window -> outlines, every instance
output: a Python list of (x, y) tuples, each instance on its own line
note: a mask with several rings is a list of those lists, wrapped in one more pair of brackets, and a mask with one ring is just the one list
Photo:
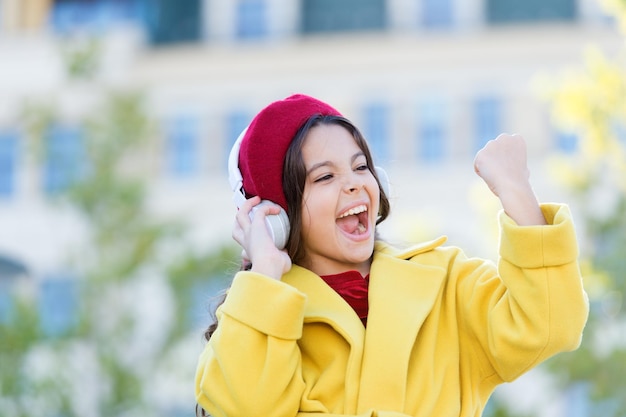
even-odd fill
[(76, 182), (83, 173), (85, 164), (82, 140), (81, 134), (79, 128), (58, 125), (52, 127), (48, 132), (44, 145), (43, 186), (46, 192), (51, 194), (62, 191)]
[(145, 24), (147, 27), (149, 38), (152, 44), (157, 45), (169, 44), (179, 42), (197, 41), (201, 39), (202, 33), (202, 19), (201, 0), (195, 0), (176, 1), (166, 0), (155, 0), (152, 2), (147, 2), (143, 8), (145, 12)]
[(199, 142), (200, 133), (198, 119), (189, 115), (176, 117), (170, 124), (168, 128), (166, 151), (167, 166), (168, 172), (177, 177), (188, 177), (198, 172)]
[(423, 0), (422, 5), (422, 23), (425, 28), (447, 28), (452, 26), (453, 22), (453, 0)]
[(140, 22), (141, 18), (141, 0), (56, 0), (53, 4), (50, 17), (52, 26), (57, 33), (67, 33), (79, 29), (83, 30), (86, 29), (98, 31), (106, 30), (119, 23), (131, 21)]
[(498, 98), (491, 96), (484, 96), (476, 99), (474, 103), (474, 108), (475, 144), (475, 151), (477, 151), (485, 145), (490, 140), (496, 138), (501, 131), (501, 104)]
[(303, 0), (302, 5), (302, 33), (309, 33), (372, 30), (380, 30), (386, 28), (386, 9), (384, 0)]
[(251, 121), (251, 117), (248, 113), (244, 111), (237, 110), (230, 113), (227, 118), (227, 130), (226, 128), (227, 139), (226, 154), (222, 161), (228, 161), (231, 149), (234, 143), (244, 129), (248, 126)]
[(487, 0), (487, 21), (492, 24), (529, 21), (574, 20), (577, 14), (576, 4), (576, 0), (528, 0), (524, 1), (512, 0)]
[(18, 154), (18, 141), (17, 134), (10, 132), (0, 132), (0, 198), (12, 196), (15, 191), (15, 182)]
[(429, 162), (439, 161), (443, 158), (445, 150), (446, 134), (446, 123), (445, 106), (443, 101), (436, 99), (421, 102), (419, 109), (419, 118), (420, 122), (419, 135), (420, 142), (418, 148), (420, 159)]
[(239, 0), (237, 7), (237, 12), (236, 33), (238, 38), (243, 39), (249, 39), (260, 38), (266, 35), (267, 31), (266, 22), (266, 0)]
[(384, 165), (388, 160), (388, 147), (387, 143), (388, 137), (389, 117), (389, 113), (387, 105), (380, 103), (373, 103), (366, 106), (364, 110), (364, 116), (363, 133), (367, 141), (374, 160), (377, 165)]
[(120, 23), (132, 22), (143, 27), (152, 43), (157, 45), (178, 42), (195, 41), (201, 39), (202, 25), (202, 19), (201, 0), (170, 1), (165, 0), (56, 0), (52, 6), (51, 17), (51, 25), (57, 33), (66, 33), (78, 30), (88, 30), (98, 32), (105, 31)]
[(65, 276), (51, 276), (41, 282), (40, 287), (40, 299), (38, 303), (41, 329), (46, 336), (58, 336), (68, 332), (78, 324), (78, 300), (77, 283), (74, 278)]

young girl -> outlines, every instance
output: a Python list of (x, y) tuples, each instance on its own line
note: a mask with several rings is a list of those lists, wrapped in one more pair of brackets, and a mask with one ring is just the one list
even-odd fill
[[(577, 348), (589, 309), (577, 262), (577, 244), (571, 217), (566, 205), (538, 204), (529, 182), (525, 142), (519, 135), (502, 135), (490, 142), (477, 154), (473, 168), (502, 203), (499, 265), (466, 256), (459, 248), (443, 246), (445, 237), (406, 248), (394, 248), (376, 238), (376, 226), (389, 214), (389, 204), (365, 141), (357, 129), (331, 106), (306, 95), (295, 95), (270, 104), (253, 119), (241, 143), (237, 159), (247, 197), (237, 214), (232, 237), (243, 247), (251, 268), (236, 274), (225, 300), (217, 310), (217, 324), (207, 331), (208, 344), (199, 359), (195, 383), (198, 408), (215, 417), (293, 416), (430, 417), (479, 416), (496, 385), (513, 380), (555, 353)], [(275, 245), (265, 219), (276, 219), (282, 209), (286, 211), (290, 229), (285, 250)], [(274, 202), (259, 205), (262, 199)]]

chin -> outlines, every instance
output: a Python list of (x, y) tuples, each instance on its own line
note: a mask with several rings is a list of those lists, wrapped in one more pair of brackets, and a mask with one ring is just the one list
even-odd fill
[(359, 263), (360, 262), (364, 262), (370, 259), (373, 253), (374, 247), (374, 241), (373, 239), (367, 242), (363, 242), (362, 244), (357, 247), (350, 250), (351, 256), (355, 262)]

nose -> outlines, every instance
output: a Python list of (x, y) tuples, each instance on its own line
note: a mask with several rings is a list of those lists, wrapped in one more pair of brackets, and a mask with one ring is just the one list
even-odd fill
[(364, 185), (363, 178), (359, 175), (355, 173), (352, 173), (348, 175), (347, 174), (345, 182), (344, 187), (345, 192), (351, 194), (359, 191)]

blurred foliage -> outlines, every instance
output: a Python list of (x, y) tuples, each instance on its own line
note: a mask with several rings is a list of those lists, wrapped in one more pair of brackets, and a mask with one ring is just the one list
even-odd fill
[[(585, 285), (590, 297), (590, 315), (580, 349), (572, 353), (560, 355), (548, 362), (549, 368), (565, 386), (582, 391), (588, 397), (589, 405), (585, 413), (590, 417), (626, 417), (626, 310), (623, 305), (626, 292), (626, 176), (626, 48), (611, 58), (594, 47), (587, 51), (584, 68), (568, 73), (556, 80), (550, 80), (550, 87), (546, 88), (547, 96), (551, 103), (556, 124), (564, 131), (574, 133), (578, 139), (578, 148), (575, 153), (554, 158), (551, 162), (552, 171), (573, 194), (581, 214), (584, 231), (582, 250)], [(615, 17), (624, 37), (626, 33), (626, 0), (610, 0), (605, 2), (608, 9)]]
[[(37, 294), (15, 291), (13, 312), (0, 324), (0, 415), (7, 417), (42, 415), (70, 417), (87, 415), (109, 417), (136, 415), (175, 415), (187, 410), (190, 416), (194, 411), (193, 382), (198, 349), (202, 346), (201, 334), (209, 319), (208, 313), (195, 321), (191, 310), (208, 309), (210, 286), (225, 286), (229, 273), (235, 269), (239, 252), (229, 245), (210, 251), (193, 250), (184, 237), (188, 227), (184, 223), (160, 218), (149, 211), (147, 182), (151, 180), (151, 151), (157, 147), (156, 125), (147, 115), (142, 94), (131, 91), (103, 91), (94, 79), (92, 89), (100, 95), (97, 106), (88, 110), (79, 122), (84, 148), (84, 161), (80, 177), (60, 193), (51, 195), (49, 203), (73, 213), (83, 224), (86, 239), (68, 255), (70, 266), (78, 278), (78, 318), (73, 326), (59, 334), (51, 335), (41, 328)], [(23, 124), (29, 141), (29, 154), (33, 164), (41, 166), (47, 131), (62, 119), (53, 98), (24, 104)], [(79, 77), (84, 88), (86, 64), (75, 65), (70, 59), (68, 73), (72, 78)], [(92, 62), (98, 61), (90, 56), (82, 56)]]
[(102, 52), (102, 47), (98, 38), (88, 36), (84, 37), (67, 39), (62, 45), (61, 51), (66, 68), (66, 72), (71, 79), (78, 80), (90, 80), (95, 78), (99, 69), (100, 59)]

